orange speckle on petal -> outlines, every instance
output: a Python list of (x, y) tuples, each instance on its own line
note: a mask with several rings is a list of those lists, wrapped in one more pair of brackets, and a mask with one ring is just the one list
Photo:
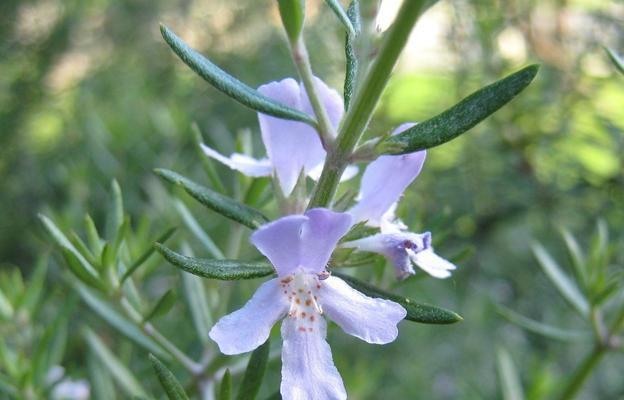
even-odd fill
[(306, 331), (305, 327), (301, 326), (298, 328), (299, 331), (304, 332)]

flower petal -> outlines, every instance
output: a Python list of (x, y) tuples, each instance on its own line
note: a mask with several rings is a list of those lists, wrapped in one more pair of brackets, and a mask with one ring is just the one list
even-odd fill
[(283, 340), (282, 355), (282, 379), (280, 392), (284, 400), (341, 400), (347, 398), (346, 391), (342, 379), (333, 362), (330, 348), (325, 339), (326, 335), (326, 323), (324, 318), (319, 318), (314, 331), (300, 330), (296, 319), (289, 317), (283, 321), (281, 331)]
[(427, 250), (415, 252), (408, 250), (410, 257), (416, 265), (432, 276), (441, 279), (451, 277), (451, 271), (456, 269), (455, 265), (435, 254), (432, 248), (425, 249)]
[(394, 202), (390, 207), (382, 216), (380, 220), (379, 228), (382, 233), (398, 233), (407, 229), (408, 228), (400, 219), (396, 218), (396, 209), (398, 206), (398, 202)]
[[(343, 97), (335, 90), (326, 85), (322, 80), (315, 76), (313, 79), (316, 91), (326, 111), (330, 122), (334, 128), (337, 128), (344, 114), (344, 108)], [(315, 115), (315, 114), (304, 87), (301, 82), (300, 87), (302, 95), (302, 105), (304, 111), (311, 115)]]
[(209, 157), (218, 161), (232, 169), (240, 172), (247, 176), (256, 177), (271, 176), (273, 168), (269, 158), (255, 159), (244, 154), (234, 153), (229, 157), (227, 157), (219, 153), (215, 150), (202, 143), (200, 145), (204, 153)]
[(368, 165), (363, 175), (358, 196), (359, 201), (349, 212), (353, 215), (356, 222), (367, 220), (370, 226), (379, 226), (382, 217), (394, 203), (398, 201), (400, 197), (409, 184), (419, 175), (426, 157), (426, 150), (417, 152), (403, 155), (389, 156), (381, 156)]
[(346, 234), (352, 225), (352, 219), (350, 215), (346, 213), (334, 212), (324, 208), (316, 208), (308, 211), (304, 214), (309, 220), (302, 226), (301, 241), (301, 260), (306, 272), (313, 273), (319, 273), (325, 270), (328, 261), (340, 238)]
[[(325, 151), (317, 134), (314, 129), (304, 123), (282, 119), (258, 113), (258, 115), (262, 137), (268, 156), (272, 163), (284, 195), (289, 196), (294, 188), (303, 168), (306, 172), (322, 163), (325, 157)], [(259, 92), (279, 102), (296, 109), (303, 110), (302, 99), (303, 95), (297, 82), (291, 77), (278, 82), (272, 82), (259, 87)]]
[(240, 309), (221, 318), (210, 331), (209, 335), (218, 345), (221, 352), (228, 355), (238, 354), (252, 351), (268, 339), (272, 326), (287, 313), (289, 304), (286, 297), (281, 294), (278, 278), (275, 278), (264, 283), (258, 288), (250, 300)]
[(293, 215), (284, 217), (262, 226), (251, 235), (251, 242), (259, 251), (269, 259), (280, 277), (294, 273), (300, 267), (303, 260), (301, 256), (301, 234), (303, 226), (308, 220), (308, 217), (301, 215)]
[(323, 281), (319, 293), (319, 300), (324, 311), (330, 319), (337, 323), (345, 332), (372, 344), (384, 344), (394, 341), (398, 334), (397, 324), (406, 317), (406, 310), (397, 303), (383, 299), (369, 297), (350, 287), (346, 282), (339, 278), (331, 276)]

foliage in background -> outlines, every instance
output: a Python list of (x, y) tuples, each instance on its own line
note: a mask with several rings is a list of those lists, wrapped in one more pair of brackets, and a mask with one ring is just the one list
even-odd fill
[[(390, 84), (371, 131), (379, 132), (405, 120), (422, 120), (439, 113), (478, 88), (501, 77), (529, 60), (542, 63), (541, 77), (526, 94), (475, 129), (468, 140), (461, 138), (429, 154), (428, 164), (398, 211), (406, 222), (431, 228), (450, 254), (464, 252), (460, 244), (471, 243), (479, 251), (464, 259), (452, 285), (414, 279), (396, 285), (396, 290), (461, 311), (466, 322), (450, 330), (407, 325), (400, 340), (384, 351), (344, 342), (346, 350), (335, 357), (354, 398), (499, 398), (493, 342), (508, 348), (529, 399), (555, 392), (559, 380), (569, 374), (591, 347), (561, 345), (512, 326), (491, 307), (492, 302), (553, 325), (576, 326), (577, 316), (559, 311), (563, 305), (528, 250), (533, 236), (553, 251), (555, 259), (564, 259), (554, 233), (563, 224), (583, 243), (599, 216), (609, 223), (613, 243), (621, 243), (624, 223), (622, 167), (624, 85), (600, 46), (624, 49), (621, 7), (615, 2), (460, 1), (444, 2), (431, 9), (429, 18), (444, 27), (438, 39), (443, 50), (428, 64), (408, 57)], [(105, 239), (113, 238), (115, 225), (107, 216), (111, 176), (122, 185), (134, 235), (122, 260), (129, 264), (143, 253), (145, 245), (174, 225), (180, 228), (173, 240), (186, 239), (194, 254), (211, 254), (217, 246), (232, 256), (246, 233), (232, 233), (217, 215), (206, 212), (180, 191), (173, 201), (151, 171), (156, 165), (190, 173), (198, 181), (214, 180), (214, 171), (196, 151), (193, 122), (197, 123), (206, 141), (221, 149), (258, 147), (255, 113), (239, 109), (176, 62), (158, 36), (158, 21), (164, 21), (230, 72), (254, 87), (277, 76), (295, 75), (278, 28), (273, 2), (110, 2), (10, 1), (0, 4), (0, 31), (5, 39), (0, 46), (0, 127), (0, 174), (3, 183), (2, 206), (6, 212), (0, 223), (0, 253), (8, 271), (18, 264), (30, 272), (39, 254), (46, 255), (47, 244), (35, 218), (41, 209), (63, 228), (80, 226), (88, 209)], [(148, 360), (91, 311), (94, 305), (85, 300), (76, 310), (75, 318), (93, 327), (74, 337), (61, 361), (71, 377), (98, 376), (91, 389), (103, 399), (114, 380), (119, 398), (140, 386), (155, 393), (159, 386)], [(321, 12), (309, 14), (309, 42), (318, 74), (338, 87), (342, 81), (343, 49), (334, 43), (341, 30), (331, 11), (316, 4)], [(166, 320), (155, 318), (154, 324), (188, 351), (198, 348), (193, 326), (200, 332), (213, 322), (211, 315), (178, 302)], [(138, 272), (145, 281), (147, 312), (171, 286), (184, 293), (194, 286), (155, 256)], [(609, 398), (622, 394), (621, 353), (606, 359), (587, 389), (586, 398)], [(53, 320), (66, 293), (56, 257), (50, 260), (49, 284), (58, 298), (41, 318)], [(242, 200), (245, 181), (218, 167), (219, 182), (233, 196)], [(140, 385), (104, 373), (116, 359), (140, 375)], [(269, 362), (266, 382), (275, 387), (278, 368)], [(242, 301), (252, 286), (231, 290), (234, 301)], [(204, 295), (209, 303), (215, 286), (208, 282)], [(419, 356), (417, 361), (403, 348), (416, 346)], [(622, 253), (614, 253), (613, 265), (622, 265)], [(498, 354), (498, 364), (509, 365), (507, 356)], [(391, 280), (371, 273), (385, 287)], [(377, 361), (392, 360), (393, 369)], [(343, 339), (337, 335), (330, 340), (340, 345)]]

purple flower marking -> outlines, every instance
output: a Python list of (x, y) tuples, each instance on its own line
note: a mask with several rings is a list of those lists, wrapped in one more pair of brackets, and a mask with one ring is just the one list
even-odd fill
[(369, 343), (384, 344), (394, 341), (398, 334), (397, 324), (407, 315), (405, 309), (392, 301), (365, 296), (337, 277), (327, 275), (326, 265), (338, 241), (352, 226), (351, 215), (318, 208), (310, 210), (303, 215), (286, 216), (259, 228), (251, 237), (252, 243), (272, 262), (279, 276), (262, 284), (244, 307), (222, 318), (210, 331), (210, 335), (224, 354), (239, 354), (253, 350), (268, 339), (272, 326), (283, 317), (281, 332), (283, 338), (281, 395), (286, 400), (313, 399), (346, 399), (346, 392), (341, 378), (333, 362), (330, 348), (326, 341), (326, 316), (337, 323), (345, 332)]
[[(256, 159), (236, 152), (229, 157), (224, 156), (208, 146), (202, 144), (202, 149), (206, 155), (245, 175), (254, 177), (265, 176), (271, 176), (275, 172), (284, 196), (289, 196), (294, 188), (302, 170), (305, 174), (313, 179), (318, 180), (324, 163), (326, 153), (318, 136), (314, 129), (302, 122), (286, 120), (259, 113), (258, 117), (263, 141), (269, 158)], [(271, 82), (258, 88), (259, 92), (283, 104), (310, 114), (314, 114), (304, 87), (290, 77), (280, 81)], [(331, 123), (337, 127), (344, 113), (343, 98), (334, 90), (330, 88), (320, 79), (314, 78), (316, 89), (326, 109)], [(357, 168), (350, 165), (342, 176), (343, 180), (349, 179), (357, 174)]]

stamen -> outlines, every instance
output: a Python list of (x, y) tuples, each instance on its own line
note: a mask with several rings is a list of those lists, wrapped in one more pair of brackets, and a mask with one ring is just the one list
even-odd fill
[(310, 298), (310, 299), (315, 309), (319, 314), (323, 314), (323, 311), (321, 307), (318, 303), (317, 301), (317, 297), (315, 296), (314, 296)]

